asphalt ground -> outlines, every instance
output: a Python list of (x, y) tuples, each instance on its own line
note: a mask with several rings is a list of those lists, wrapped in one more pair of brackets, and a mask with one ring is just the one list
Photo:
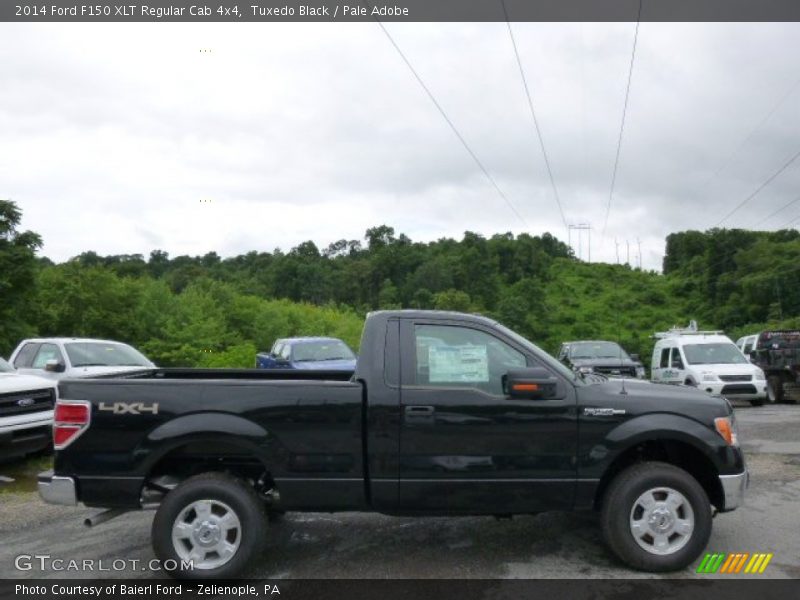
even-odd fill
[[(281, 521), (270, 525), (267, 550), (246, 576), (270, 579), (297, 578), (639, 578), (669, 577), (678, 578), (716, 577), (695, 574), (697, 564), (681, 572), (660, 576), (632, 571), (619, 563), (604, 546), (595, 515), (550, 512), (500, 521), (492, 517), (406, 518), (359, 513), (290, 513)], [(83, 519), (98, 510), (45, 505), (35, 492), (35, 473), (47, 467), (47, 459), (39, 458), (0, 466), (0, 578), (161, 578), (164, 573), (148, 569), (148, 563), (155, 558), (149, 542), (153, 511), (131, 512), (92, 529), (84, 528)], [(741, 440), (751, 472), (751, 482), (744, 507), (716, 518), (707, 552), (769, 552), (775, 554), (766, 571), (756, 578), (800, 578), (800, 405), (753, 407), (747, 405), (736, 408)], [(48, 555), (50, 559), (77, 560), (102, 560), (107, 571), (74, 570), (56, 571), (33, 560), (22, 559), (23, 571), (15, 567), (19, 555)]]

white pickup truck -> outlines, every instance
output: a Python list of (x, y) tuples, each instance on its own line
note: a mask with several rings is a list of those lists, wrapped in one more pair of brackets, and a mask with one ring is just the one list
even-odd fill
[(46, 449), (51, 445), (52, 433), (53, 409), (57, 393), (57, 382), (34, 376), (18, 374), (12, 366), (4, 360), (0, 358), (0, 461), (18, 457)]

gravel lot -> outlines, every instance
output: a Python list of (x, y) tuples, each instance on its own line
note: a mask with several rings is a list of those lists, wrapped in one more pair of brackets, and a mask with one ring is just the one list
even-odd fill
[[(602, 544), (594, 516), (553, 512), (499, 521), (489, 517), (449, 518), (402, 518), (356, 513), (332, 514), (289, 514), (284, 520), (271, 526), (267, 552), (248, 575), (265, 578), (496, 578), (646, 578), (654, 576), (635, 572), (620, 566)], [(35, 494), (33, 474), (47, 467), (47, 460), (39, 458), (23, 463), (0, 465), (0, 476), (16, 479), (0, 485), (0, 577), (158, 577), (160, 573), (143, 570), (141, 565), (154, 558), (150, 545), (149, 532), (154, 512), (130, 513), (93, 529), (85, 529), (81, 520), (97, 510), (47, 506)], [(751, 472), (751, 485), (744, 508), (716, 518), (708, 552), (773, 552), (775, 556), (763, 577), (800, 578), (800, 526), (796, 517), (800, 495), (800, 405), (752, 408), (748, 406), (737, 407), (741, 438)], [(42, 554), (64, 559), (139, 560), (138, 568), (97, 573), (41, 570), (17, 571), (13, 564), (19, 554)], [(694, 578), (694, 568), (669, 576)]]

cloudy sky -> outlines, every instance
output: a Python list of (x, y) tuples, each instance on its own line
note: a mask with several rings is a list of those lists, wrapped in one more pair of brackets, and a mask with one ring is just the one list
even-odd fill
[[(174, 255), (216, 251), (224, 257), (252, 250), (288, 249), (309, 238), (322, 247), (337, 239), (360, 239), (368, 227), (385, 223), (419, 241), (461, 235), (463, 231), (567, 234), (553, 195), (505, 24), (387, 24), (387, 29), (520, 216), (501, 197), (468, 154), (377, 24), (0, 24), (0, 32), (0, 198), (13, 198), (24, 210), (23, 226), (44, 236), (43, 254), (59, 262), (88, 249), (102, 254), (147, 253), (158, 247)], [(615, 261), (615, 238), (623, 258), (628, 239), (633, 263), (639, 238), (645, 267), (658, 268), (668, 232), (713, 227), (800, 150), (800, 24), (641, 24), (616, 184), (606, 231), (603, 235), (635, 24), (542, 24), (514, 23), (513, 28), (567, 222), (592, 224), (592, 260)], [(800, 216), (800, 201), (764, 220), (771, 213), (800, 196), (800, 158), (722, 224), (773, 230)]]

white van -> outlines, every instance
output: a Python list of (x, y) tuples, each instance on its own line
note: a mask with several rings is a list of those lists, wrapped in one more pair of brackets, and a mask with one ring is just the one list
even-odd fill
[(748, 400), (754, 407), (763, 404), (767, 394), (767, 384), (764, 372), (758, 367), (752, 364), (737, 346), (720, 331), (698, 331), (696, 324), (693, 320), (686, 329), (675, 328), (653, 335), (657, 340), (653, 351), (651, 367), (651, 378), (653, 382), (689, 385), (700, 388), (715, 396), (723, 396), (731, 400), (737, 399)]

